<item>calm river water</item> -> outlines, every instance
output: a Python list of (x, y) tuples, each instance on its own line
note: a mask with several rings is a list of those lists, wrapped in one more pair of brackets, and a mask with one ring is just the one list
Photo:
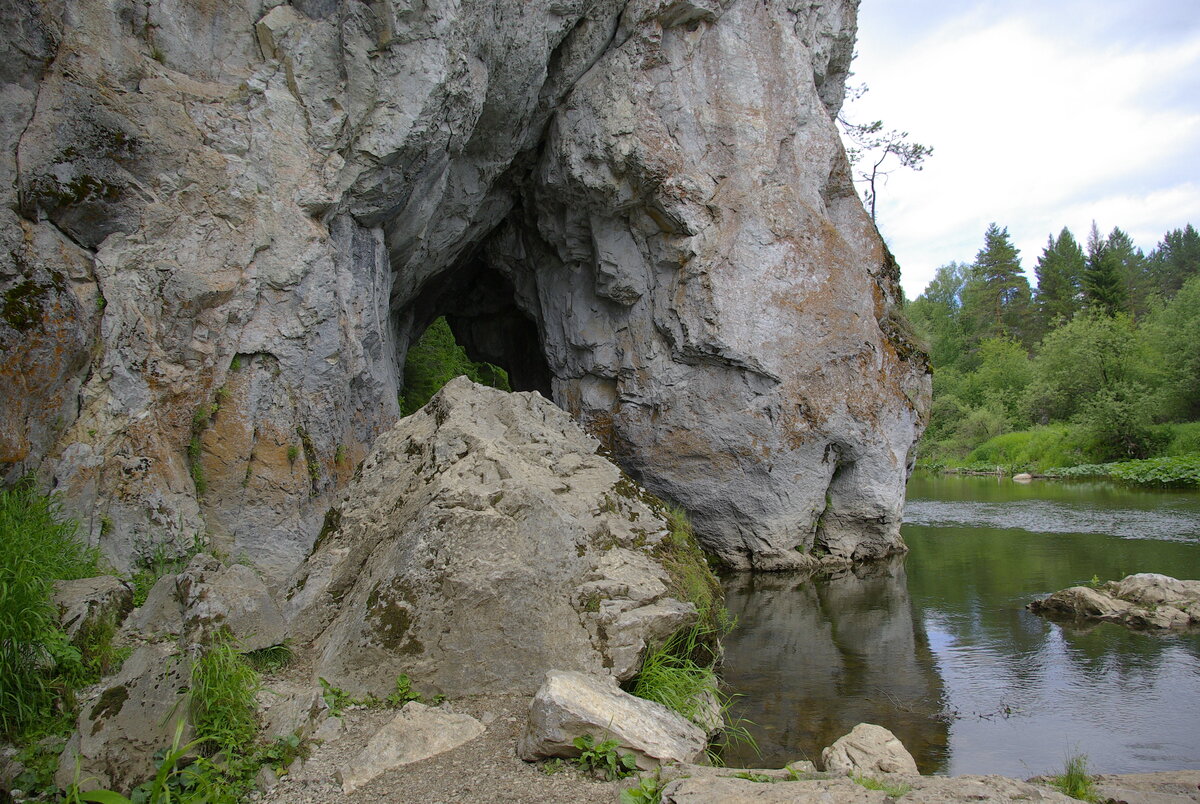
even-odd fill
[(727, 604), (739, 625), (725, 640), (724, 679), (738, 697), (733, 713), (750, 721), (762, 757), (742, 748), (727, 753), (727, 764), (774, 767), (800, 757), (819, 761), (820, 749), (864, 720), (889, 727), (913, 753), (923, 773), (997, 773), (1021, 777), (1061, 769), (1068, 754), (1084, 753), (1092, 770), (1121, 773), (1200, 767), (1200, 633), (1166, 635), (1132, 632), (1114, 625), (1083, 626), (1050, 622), (1025, 610), (1028, 600), (1067, 586), (1139, 572), (1160, 572), (1183, 578), (1200, 578), (1200, 493), (1135, 490), (1108, 483), (1036, 481), (1028, 486), (994, 478), (917, 475), (910, 481), (903, 533), (911, 551), (901, 560), (823, 580), (789, 575), (735, 575), (726, 579)]

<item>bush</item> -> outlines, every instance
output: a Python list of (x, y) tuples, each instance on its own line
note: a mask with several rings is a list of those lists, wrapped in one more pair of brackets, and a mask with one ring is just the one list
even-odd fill
[(15, 738), (54, 717), (56, 702), (69, 694), (87, 675), (79, 651), (69, 644), (51, 600), (54, 581), (95, 576), (99, 571), (99, 555), (76, 539), (77, 524), (61, 515), (56, 499), (38, 494), (30, 482), (22, 482), (11, 490), (0, 490), (0, 735)]
[(488, 363), (476, 363), (470, 360), (465, 351), (456, 341), (450, 328), (444, 317), (438, 317), (408, 350), (404, 370), (404, 385), (401, 395), (401, 414), (407, 416), (419, 410), (443, 386), (453, 378), (464, 375), (475, 382), (507, 391), (511, 390), (507, 371)]
[(1200, 453), (1200, 421), (1181, 424), (1167, 425), (1163, 440), (1167, 443), (1162, 453), (1167, 456), (1178, 456), (1196, 453)]

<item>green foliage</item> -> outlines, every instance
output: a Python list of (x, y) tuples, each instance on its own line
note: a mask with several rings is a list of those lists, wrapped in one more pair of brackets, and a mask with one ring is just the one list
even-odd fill
[(407, 702), (415, 701), (434, 706), (441, 704), (445, 699), (444, 695), (438, 694), (427, 699), (412, 688), (411, 681), (407, 674), (402, 673), (396, 679), (393, 692), (381, 700), (373, 695), (357, 698), (342, 689), (335, 686), (322, 677), (318, 679), (322, 689), (322, 696), (329, 710), (330, 716), (340, 716), (347, 707), (358, 706), (369, 708), (402, 708)]
[(903, 783), (893, 783), (880, 780), (860, 774), (852, 774), (850, 778), (855, 783), (869, 790), (881, 791), (891, 798), (899, 798), (907, 794), (911, 789), (910, 785)]
[(1051, 785), (1069, 797), (1088, 802), (1097, 802), (1101, 801), (1095, 790), (1093, 781), (1087, 770), (1086, 755), (1079, 754), (1068, 757), (1063, 774), (1053, 777), (1049, 780)]
[(476, 363), (470, 360), (465, 351), (455, 340), (449, 325), (443, 316), (434, 321), (408, 350), (404, 371), (404, 386), (401, 396), (401, 414), (407, 416), (419, 410), (444, 385), (456, 376), (465, 375), (475, 382), (507, 391), (511, 390), (506, 371), (487, 363)]
[(141, 556), (136, 563), (134, 573), (129, 577), (134, 589), (133, 603), (136, 608), (144, 604), (151, 589), (164, 576), (181, 572), (190, 560), (203, 549), (203, 544), (197, 540), (182, 554), (171, 551), (165, 544), (159, 543), (155, 545), (148, 555)]
[(40, 495), (31, 482), (23, 481), (10, 490), (0, 489), (0, 735), (17, 738), (40, 723), (53, 718), (57, 704), (87, 679), (87, 671), (80, 651), (69, 643), (59, 624), (58, 613), (51, 601), (54, 581), (94, 576), (100, 571), (97, 551), (86, 547), (76, 538), (76, 523), (62, 516), (56, 498)]
[(718, 695), (718, 681), (711, 663), (698, 663), (693, 656), (700, 654), (711, 660), (711, 656), (703, 645), (703, 631), (697, 626), (679, 631), (661, 645), (646, 650), (638, 673), (632, 681), (629, 692), (635, 696), (662, 704), (690, 720), (702, 724), (710, 695)]
[(1018, 250), (1011, 242), (1007, 229), (992, 223), (985, 232), (983, 248), (979, 251), (962, 293), (963, 304), (961, 314), (971, 344), (990, 338), (1009, 338), (1024, 342), (1028, 335), (1031, 298), (1029, 285), (1021, 270)]
[(1039, 331), (1044, 333), (1060, 322), (1069, 321), (1079, 309), (1079, 299), (1085, 263), (1084, 252), (1068, 228), (1064, 227), (1057, 238), (1050, 237), (1035, 270), (1037, 278), (1036, 307), (1039, 320)]
[(231, 636), (223, 630), (214, 634), (191, 668), (190, 716), (201, 748), (209, 755), (221, 750), (231, 753), (253, 743), (257, 734), (257, 702), (255, 697), (261, 686), (261, 676), (238, 651)]
[(657, 771), (652, 775), (642, 777), (637, 785), (621, 791), (620, 798), (621, 804), (659, 804), (665, 784)]
[(677, 506), (666, 506), (665, 513), (669, 528), (668, 536), (654, 549), (656, 556), (667, 571), (670, 578), (670, 593), (679, 600), (692, 603), (696, 607), (704, 634), (712, 634), (717, 638), (731, 627), (728, 613), (723, 604), (723, 592), (720, 583), (709, 565), (707, 557), (700, 546), (686, 512)]
[(597, 743), (593, 735), (586, 734), (572, 740), (574, 745), (581, 752), (579, 757), (573, 760), (582, 770), (609, 781), (627, 777), (636, 772), (637, 766), (636, 760), (631, 753), (618, 754), (619, 743), (615, 740), (607, 739)]
[(1163, 457), (1139, 460), (1122, 461), (1102, 464), (1084, 464), (1046, 471), (1047, 476), (1066, 478), (1106, 477), (1142, 485), (1165, 486), (1200, 487), (1200, 453), (1187, 455)]

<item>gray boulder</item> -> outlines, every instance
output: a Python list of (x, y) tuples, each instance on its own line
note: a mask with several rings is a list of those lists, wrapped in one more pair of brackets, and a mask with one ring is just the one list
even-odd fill
[(597, 451), (597, 444), (569, 416), (536, 393), (505, 393), (459, 378), (450, 382), (419, 412), (403, 420), (380, 438), (341, 508), (340, 527), (328, 534), (291, 583), (286, 604), (298, 640), (315, 638), (316, 674), (351, 692), (387, 695), (399, 673), (408, 673), (419, 688), (455, 697), (483, 693), (534, 693), (549, 667), (629, 678), (647, 641), (659, 640), (697, 617), (694, 607), (671, 596), (674, 582), (657, 557), (671, 549), (659, 506)]
[(576, 757), (581, 753), (574, 740), (589, 734), (597, 743), (607, 739), (618, 741), (618, 753), (632, 753), (641, 769), (649, 769), (672, 762), (694, 763), (704, 758), (707, 743), (705, 731), (663, 705), (635, 697), (621, 690), (614, 679), (566, 671), (550, 671), (531, 703), (527, 727), (518, 744), (518, 754), (527, 761), (553, 757)]
[(180, 574), (162, 577), (152, 588), (145, 602), (129, 620), (125, 631), (145, 637), (170, 637), (182, 635), (186, 644), (200, 644), (217, 629), (227, 629), (242, 651), (249, 651), (280, 644), (287, 638), (286, 625), (281, 611), (262, 579), (251, 568), (238, 564), (226, 566), (212, 556), (197, 554)]
[[(76, 729), (61, 757), (55, 781), (63, 789), (76, 781), (83, 790), (114, 789), (124, 791), (152, 776), (156, 768), (154, 752), (171, 745), (179, 724), (186, 724), (187, 715), (186, 696), (189, 680), (189, 666), (184, 658), (167, 645), (148, 645), (139, 648), (127, 659), (118, 675), (102, 684), (98, 696), (82, 705)], [(186, 744), (191, 730), (185, 726), (181, 739)]]
[(1119, 623), (1134, 628), (1163, 629), (1181, 629), (1200, 625), (1200, 580), (1179, 580), (1165, 575), (1152, 573), (1132, 574), (1119, 581), (1110, 581), (1097, 588), (1078, 586), (1059, 591), (1046, 598), (1031, 602), (1028, 608), (1037, 613)]
[(914, 759), (900, 741), (887, 729), (874, 724), (860, 723), (848, 734), (843, 736), (822, 751), (822, 764), (827, 772), (847, 774), (898, 774), (919, 775)]
[(60, 622), (69, 639), (77, 645), (81, 636), (100, 628), (118, 629), (133, 607), (133, 590), (129, 584), (114, 576), (108, 575), (74, 580), (56, 581), (51, 602), (60, 610)]

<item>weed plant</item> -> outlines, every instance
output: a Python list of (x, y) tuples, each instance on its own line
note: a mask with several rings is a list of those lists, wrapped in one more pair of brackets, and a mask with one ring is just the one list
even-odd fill
[(574, 739), (573, 744), (581, 752), (579, 757), (573, 760), (583, 771), (610, 781), (634, 775), (637, 768), (636, 760), (631, 753), (618, 754), (619, 742), (608, 738), (598, 743), (593, 735), (585, 734)]
[(642, 777), (637, 785), (622, 790), (620, 796), (620, 804), (660, 804), (663, 790), (665, 785), (657, 769), (654, 774)]
[(1050, 778), (1050, 784), (1064, 794), (1075, 799), (1090, 802), (1099, 802), (1100, 798), (1095, 792), (1093, 780), (1087, 771), (1087, 759), (1085, 754), (1073, 754), (1067, 758), (1063, 774)]
[(891, 783), (863, 775), (859, 774), (853, 774), (850, 778), (855, 783), (869, 790), (881, 791), (891, 798), (899, 798), (907, 794), (911, 789), (910, 785), (903, 783)]
[(85, 681), (86, 672), (80, 651), (70, 644), (59, 624), (59, 615), (51, 601), (54, 581), (90, 577), (99, 573), (99, 555), (76, 539), (77, 523), (62, 516), (56, 499), (39, 494), (30, 482), (24, 481), (9, 490), (0, 490), (0, 735), (15, 739), (53, 718), (57, 702), (70, 699), (72, 691)]
[(256, 671), (262, 674), (268, 674), (273, 673), (291, 664), (294, 658), (294, 654), (290, 646), (286, 643), (247, 652), (243, 655), (246, 662)]
[(237, 650), (234, 641), (227, 631), (218, 631), (211, 639), (192, 666), (190, 712), (197, 738), (204, 753), (211, 756), (221, 749), (231, 754), (253, 743), (257, 735), (256, 711), (257, 707), (256, 694), (262, 686), (259, 674)]

